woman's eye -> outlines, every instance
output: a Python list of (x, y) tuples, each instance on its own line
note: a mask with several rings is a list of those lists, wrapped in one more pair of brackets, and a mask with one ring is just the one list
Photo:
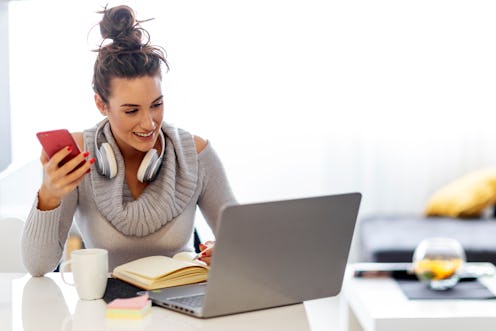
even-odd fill
[(128, 114), (132, 114), (137, 112), (139, 110), (137, 109), (128, 109), (130, 110), (126, 110), (125, 113)]
[(158, 102), (160, 103), (156, 103), (151, 106), (154, 108), (158, 108), (162, 106), (163, 104), (163, 102)]

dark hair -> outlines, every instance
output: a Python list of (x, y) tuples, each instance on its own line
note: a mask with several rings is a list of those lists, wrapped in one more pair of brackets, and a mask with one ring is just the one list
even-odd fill
[[(94, 92), (99, 95), (106, 104), (110, 95), (110, 83), (112, 78), (124, 78), (131, 79), (146, 76), (150, 76), (161, 75), (161, 63), (164, 63), (167, 69), (169, 68), (163, 48), (151, 45), (150, 40), (149, 33), (139, 25), (142, 21), (136, 21), (133, 9), (127, 6), (123, 5), (108, 9), (106, 8), (102, 11), (103, 17), (99, 24), (100, 26), (100, 32), (103, 40), (98, 50), (98, 55), (94, 65), (93, 81), (92, 83)], [(103, 45), (109, 39), (113, 42)]]

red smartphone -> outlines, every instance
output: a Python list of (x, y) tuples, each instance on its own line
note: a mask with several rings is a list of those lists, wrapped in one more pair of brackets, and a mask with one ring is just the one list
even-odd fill
[(55, 153), (68, 146), (72, 147), (71, 153), (67, 156), (59, 163), (59, 167), (61, 166), (76, 156), (80, 154), (80, 151), (75, 141), (69, 131), (65, 129), (61, 129), (59, 130), (55, 130), (42, 132), (38, 132), (36, 135), (47, 155), (51, 158)]

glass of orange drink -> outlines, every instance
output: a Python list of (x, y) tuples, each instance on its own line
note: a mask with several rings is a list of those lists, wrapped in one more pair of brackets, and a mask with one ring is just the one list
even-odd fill
[(413, 258), (413, 268), (419, 280), (427, 283), (430, 288), (434, 290), (447, 290), (452, 288), (458, 283), (459, 277), (459, 273), (465, 260), (465, 253), (462, 246), (457, 240), (450, 238), (440, 238), (429, 238), (421, 241), (415, 250)]

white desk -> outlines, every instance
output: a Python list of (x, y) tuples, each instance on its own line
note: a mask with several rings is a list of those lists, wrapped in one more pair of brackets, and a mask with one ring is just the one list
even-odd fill
[(303, 331), (338, 330), (338, 322), (335, 318), (339, 298), (327, 298), (309, 301), (301, 304), (202, 320), (157, 307), (152, 307), (152, 313), (141, 321), (116, 321), (105, 318), (105, 304), (104, 300), (85, 301), (79, 300), (74, 288), (62, 282), (58, 273), (52, 273), (40, 278), (33, 278), (26, 274), (0, 274), (0, 330), (52, 331), (65, 330), (90, 330), (94, 331), (107, 330), (293, 330)]
[[(373, 279), (355, 278), (351, 276), (353, 268), (360, 266), (356, 264), (348, 267), (345, 283), (343, 287), (343, 300), (347, 317), (343, 317), (343, 322), (348, 325), (350, 331), (360, 330), (369, 331), (418, 331), (463, 330), (492, 331), (496, 330), (496, 300), (408, 300), (394, 280), (389, 278), (377, 278)], [(473, 263), (468, 266), (474, 270), (474, 266), (481, 272), (494, 275), (484, 277), (480, 280), (494, 293), (496, 293), (496, 270), (492, 264), (482, 263)]]

